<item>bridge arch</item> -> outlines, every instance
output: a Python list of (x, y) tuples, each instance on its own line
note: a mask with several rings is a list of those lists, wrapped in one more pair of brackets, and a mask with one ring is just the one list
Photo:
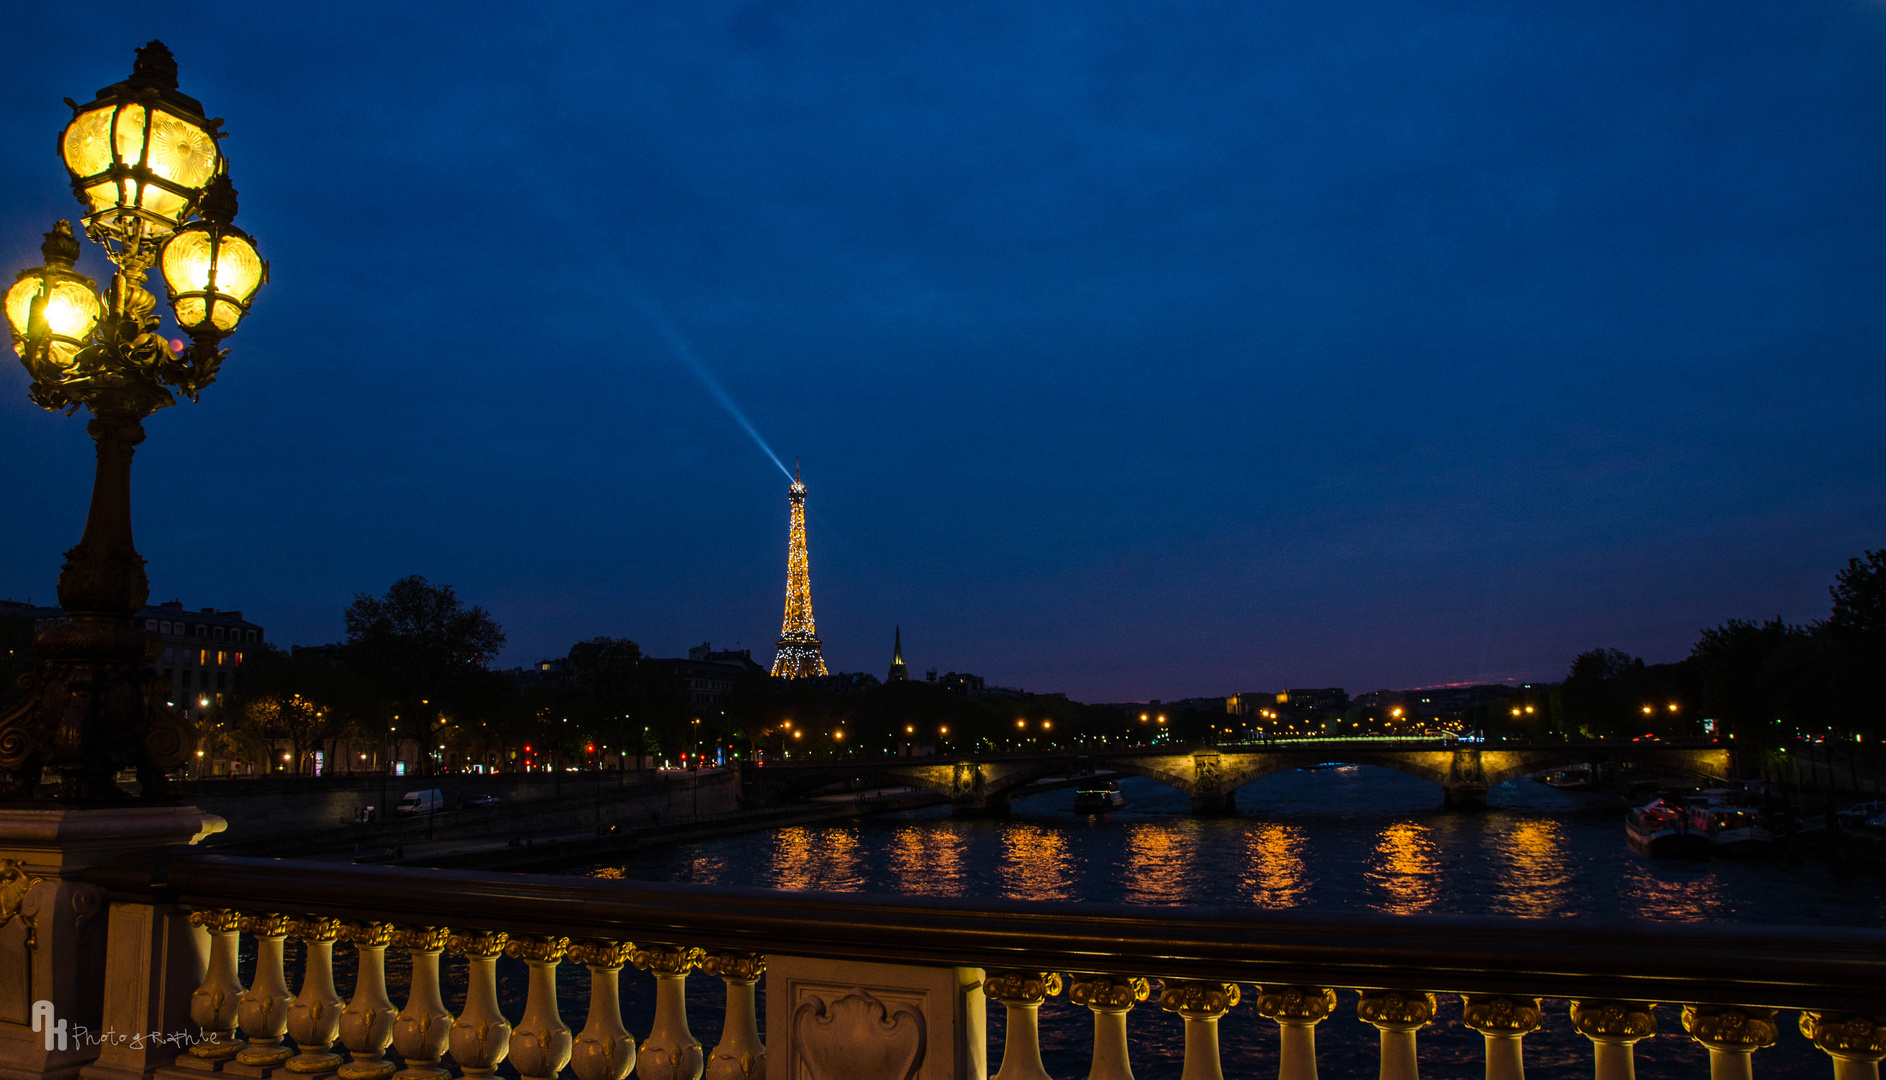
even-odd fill
[(769, 802), (804, 797), (820, 787), (850, 779), (911, 786), (949, 798), (959, 814), (1004, 813), (1015, 790), (1040, 779), (1094, 769), (1145, 777), (1187, 794), (1197, 814), (1232, 813), (1238, 789), (1277, 773), (1328, 762), (1389, 768), (1439, 784), (1447, 806), (1483, 806), (1488, 787), (1545, 769), (1590, 762), (1609, 762), (1685, 776), (1717, 778), (1733, 774), (1730, 751), (1712, 746), (1566, 744), (1512, 747), (1471, 743), (1416, 746), (1334, 743), (1330, 744), (1125, 751), (1051, 755), (1023, 758), (991, 757), (935, 758), (795, 764), (753, 770), (747, 791)]

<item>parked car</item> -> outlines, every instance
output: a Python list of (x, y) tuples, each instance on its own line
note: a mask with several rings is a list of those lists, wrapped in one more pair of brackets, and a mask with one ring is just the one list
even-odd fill
[(467, 797), (462, 805), (466, 807), (491, 807), (499, 804), (499, 798), (494, 794), (484, 793)]
[(1854, 826), (1866, 823), (1886, 813), (1886, 801), (1870, 801), (1861, 803), (1837, 812), (1836, 816), (1841, 825)]
[(442, 791), (435, 789), (430, 790), (412, 791), (405, 793), (395, 808), (395, 813), (401, 815), (429, 814), (444, 809), (445, 803)]

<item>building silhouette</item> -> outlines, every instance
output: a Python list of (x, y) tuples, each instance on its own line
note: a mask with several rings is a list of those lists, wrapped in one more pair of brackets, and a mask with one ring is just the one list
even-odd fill
[[(263, 627), (243, 618), (243, 612), (212, 609), (186, 610), (180, 601), (174, 600), (163, 604), (143, 606), (136, 617), (147, 633), (155, 633), (162, 644), (159, 659), (151, 665), (162, 672), (165, 706), (181, 712), (187, 719), (195, 719), (211, 707), (220, 707), (244, 658), (265, 642)], [(0, 600), (0, 613), (33, 620), (36, 631), (46, 625), (65, 622), (66, 613), (62, 608), (37, 606)]]

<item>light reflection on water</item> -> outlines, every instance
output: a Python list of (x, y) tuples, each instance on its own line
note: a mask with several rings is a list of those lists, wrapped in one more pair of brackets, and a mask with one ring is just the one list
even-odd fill
[(1287, 909), (1301, 906), (1312, 883), (1303, 857), (1306, 841), (1305, 830), (1300, 826), (1271, 823), (1262, 823), (1245, 832), (1245, 844), (1248, 860), (1240, 882), (1240, 894), (1262, 909)]
[(909, 894), (962, 895), (965, 889), (963, 866), (964, 838), (954, 831), (929, 829), (916, 824), (908, 824), (898, 829), (891, 838), (889, 870), (896, 883), (894, 891)]
[(1680, 870), (1693, 868), (1673, 868), (1676, 872), (1659, 873), (1644, 865), (1633, 863), (1626, 866), (1623, 883), (1624, 895), (1646, 918), (1671, 921), (1698, 922), (1733, 919), (1734, 913), (1727, 902), (1722, 882), (1716, 875), (1707, 873), (1685, 874)]
[(1217, 821), (1192, 818), (1186, 796), (1147, 779), (1123, 779), (1127, 808), (1093, 818), (1072, 814), (1070, 788), (1016, 799), (1014, 815), (997, 820), (951, 819), (943, 808), (644, 849), (627, 863), (588, 868), (597, 877), (802, 889), (1163, 904), (1224, 902), (1260, 908), (1671, 920), (1709, 919), (1790, 924), (1882, 925), (1882, 891), (1871, 877), (1840, 881), (1813, 859), (1798, 867), (1727, 860), (1693, 862), (1653, 860), (1630, 851), (1624, 843), (1621, 802), (1607, 792), (1562, 792), (1524, 779), (1493, 789), (1487, 813), (1456, 813), (1440, 809), (1437, 785), (1388, 770), (1358, 768), (1270, 776), (1240, 791), (1241, 814)]
[(867, 883), (861, 872), (861, 844), (856, 825), (848, 827), (822, 828), (817, 831), (801, 826), (788, 827), (776, 833), (771, 862), (775, 887), (784, 889), (828, 891), (860, 891)]
[(1188, 902), (1195, 893), (1190, 879), (1197, 865), (1196, 850), (1197, 830), (1162, 823), (1129, 826), (1126, 833), (1126, 863), (1123, 874), (1124, 899), (1130, 903), (1177, 905)]
[[(1495, 788), (1486, 814), (1444, 812), (1436, 785), (1399, 773), (1363, 768), (1275, 775), (1239, 792), (1240, 815), (1216, 821), (1191, 818), (1187, 796), (1147, 780), (1122, 780), (1128, 807), (1097, 818), (1071, 814), (1071, 789), (1020, 798), (1008, 820), (952, 820), (945, 808), (645, 849), (625, 864), (590, 869), (598, 877), (784, 888), (1147, 904), (1212, 903), (1271, 910), (1360, 911), (1682, 921), (1711, 920), (1789, 924), (1882, 925), (1881, 889), (1874, 879), (1837, 880), (1822, 863), (1666, 862), (1639, 856), (1624, 845), (1621, 804), (1610, 793), (1566, 793), (1524, 780)], [(1528, 1071), (1542, 1079), (1590, 1075), (1590, 1045), (1568, 1027), (1564, 1002), (1553, 1002), (1545, 1027), (1527, 1038)], [(1134, 1074), (1141, 1080), (1177, 1080), (1182, 1070), (1180, 1026), (1172, 1014), (1141, 1008), (1133, 1016)], [(1376, 1036), (1353, 1017), (1354, 997), (1345, 991), (1342, 1016), (1318, 1027), (1325, 1075), (1374, 1075)], [(1457, 1000), (1421, 1038), (1423, 1063), (1433, 1075), (1476, 1076), (1481, 1068), (1481, 1038), (1459, 1024)], [(1243, 1008), (1226, 1017), (1221, 1029), (1228, 1072), (1253, 1076), (1275, 1067), (1276, 1029)], [(1043, 1007), (1041, 1043), (1052, 1076), (1085, 1076), (1093, 1036), (1087, 1017)], [(1707, 1073), (1703, 1052), (1680, 1034), (1639, 1043), (1637, 1075), (1643, 1080), (1669, 1080)], [(1818, 1050), (1784, 1033), (1783, 1041), (1761, 1052), (1757, 1067), (1774, 1076), (1810, 1075), (1826, 1067)], [(703, 1016), (717, 1015), (721, 991), (708, 980), (692, 980), (688, 992)], [(637, 993), (626, 999), (631, 1030), (646, 1031), (651, 998)], [(582, 980), (565, 980), (566, 1015), (580, 1016)], [(1002, 1015), (990, 1012), (991, 1052), (999, 1054)]]
[(1078, 898), (1074, 890), (1066, 839), (1060, 831), (1029, 824), (1019, 824), (1006, 829), (1000, 869), (1004, 897), (1016, 899), (1068, 900)]
[(1492, 912), (1525, 917), (1543, 917), (1568, 913), (1568, 894), (1575, 869), (1566, 847), (1565, 830), (1559, 822), (1544, 818), (1524, 818), (1490, 834), (1490, 854), (1499, 882), (1490, 906)]
[(1375, 849), (1373, 862), (1367, 876), (1377, 893), (1376, 909), (1393, 914), (1416, 914), (1428, 911), (1434, 903), (1439, 887), (1435, 863), (1435, 847), (1429, 836), (1427, 827), (1417, 823), (1404, 821), (1391, 824), (1382, 831)]

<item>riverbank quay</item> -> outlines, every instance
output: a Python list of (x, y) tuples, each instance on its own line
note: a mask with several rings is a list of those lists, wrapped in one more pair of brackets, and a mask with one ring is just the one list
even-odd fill
[[(172, 798), (222, 817), (231, 824), (217, 842), (227, 844), (351, 828), (365, 818), (390, 829), (406, 821), (392, 811), (406, 791), (438, 790), (451, 810), (438, 821), (457, 814), (496, 811), (499, 817), (525, 809), (559, 811), (581, 805), (583, 800), (648, 799), (654, 806), (671, 793), (690, 795), (698, 785), (704, 793), (714, 789), (728, 770), (570, 770), (557, 773), (460, 773), (402, 777), (345, 773), (328, 777), (269, 776), (251, 779), (211, 779), (187, 781), (173, 786)], [(480, 796), (497, 798), (495, 807), (458, 809)], [(729, 808), (717, 802), (709, 810)], [(136, 794), (136, 784), (127, 784), (127, 789)], [(716, 790), (709, 798), (722, 798)]]
[[(279, 819), (264, 827), (232, 828), (205, 846), (225, 854), (282, 857), (320, 856), (346, 852), (369, 855), (410, 850), (436, 850), (436, 844), (470, 846), (488, 842), (610, 829), (627, 830), (658, 828), (665, 824), (738, 812), (739, 777), (731, 770), (673, 771), (625, 774), (625, 780), (606, 772), (573, 773), (559, 783), (541, 785), (533, 798), (499, 802), (489, 806), (460, 806), (448, 793), (445, 809), (429, 813), (335, 824), (319, 819), (294, 827), (291, 819)], [(210, 802), (219, 818), (252, 810), (252, 799), (271, 800), (265, 792), (237, 794)], [(439, 778), (406, 779), (410, 790), (427, 790)], [(465, 788), (468, 794), (484, 793), (479, 788)]]
[[(1375, 1028), (1379, 1076), (1414, 1078), (1425, 1030), (1444, 1018), (1474, 1031), (1489, 1077), (1519, 1077), (1530, 1032), (1569, 1024), (1587, 1050), (1582, 1072), (1608, 1080), (1631, 1076), (1637, 1044), (1648, 1039), (1692, 1042), (1717, 1076), (1749, 1075), (1750, 1061), (1779, 1040), (1817, 1055), (1837, 1077), (1861, 1077), (1886, 1053), (1886, 933), (1882, 930), (1441, 916), (1325, 915), (1214, 906), (1164, 907), (835, 894), (236, 858), (173, 851), (126, 851), (75, 876), (109, 903), (114, 925), (195, 925), (152, 948), (107, 951), (106, 1018), (136, 989), (140, 1006), (188, 1025), (193, 1002), (212, 1038), (181, 1052), (201, 1060), (335, 1058), (342, 1047), (360, 1064), (487, 1073), (509, 1058), (522, 1075), (555, 1075), (579, 1054), (596, 1055), (577, 1074), (620, 1076), (634, 1060), (683, 1063), (682, 1075), (751, 1075), (760, 1060), (810, 1063), (803, 1076), (982, 1077), (999, 1053), (1002, 1075), (1041, 1075), (1042, 1004), (1065, 992), (1076, 1007), (1053, 1016), (1091, 1031), (1094, 1076), (1168, 1075), (1182, 1057), (1187, 1076), (1220, 1076), (1219, 1022), (1263, 1026), (1285, 1078), (1315, 1076), (1317, 1025), (1338, 1016)], [(238, 1008), (237, 957), (253, 949), (250, 993), (341, 1003), (340, 990), (391, 1017), (385, 972), (389, 959), (407, 976), (400, 1025), (315, 1025), (303, 1011)], [(1183, 1020), (1183, 1048), (1154, 1056), (1138, 1006)], [(593, 987), (580, 1033), (559, 1009), (558, 981), (585, 977)], [(684, 991), (696, 973), (724, 984), (724, 1013), (702, 1016), (703, 998)], [(655, 1005), (646, 1036), (623, 1027), (621, 995)], [(352, 987), (334, 987), (327, 958), (338, 941), (352, 947)], [(175, 1048), (149, 1071), (164, 1080), (202, 1080), (203, 1067), (177, 1068)], [(494, 962), (506, 955), (529, 965), (528, 981), (499, 981)], [(992, 999), (1005, 1015), (999, 1048), (989, 1039)], [(152, 978), (157, 969), (202, 972), (195, 980)], [(720, 1031), (711, 1050), (688, 1032)], [(764, 1033), (754, 991), (764, 980)]]

